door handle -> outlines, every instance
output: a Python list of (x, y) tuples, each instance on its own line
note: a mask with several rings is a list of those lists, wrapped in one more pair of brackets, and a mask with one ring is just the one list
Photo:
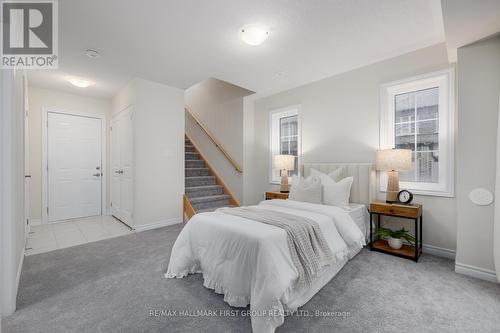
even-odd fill
[(93, 175), (93, 176), (98, 177), (102, 176), (101, 175), (100, 173), (96, 173), (94, 174)]
[(25, 175), (25, 178), (31, 178), (33, 176), (29, 175)]
[(123, 174), (124, 173), (123, 170), (118, 170), (114, 172), (117, 174)]

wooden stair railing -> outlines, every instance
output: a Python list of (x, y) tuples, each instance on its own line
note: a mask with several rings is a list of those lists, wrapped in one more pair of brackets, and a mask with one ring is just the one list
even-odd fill
[(187, 217), (187, 221), (188, 220), (194, 215), (195, 215), (195, 211), (189, 200), (189, 199), (185, 193), (183, 196), (183, 209), (185, 217)]
[(224, 156), (235, 169), (238, 173), (242, 173), (243, 171), (239, 165), (229, 154), (207, 129), (199, 120), (188, 107), (184, 107), (186, 112), (206, 134), (214, 144), (221, 152)]

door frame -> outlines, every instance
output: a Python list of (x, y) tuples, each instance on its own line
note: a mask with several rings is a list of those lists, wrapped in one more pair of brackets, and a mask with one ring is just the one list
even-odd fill
[(42, 107), (42, 168), (41, 173), (42, 177), (42, 224), (48, 224), (48, 218), (47, 210), (48, 204), (48, 114), (53, 113), (90, 118), (99, 119), (101, 120), (101, 171), (102, 175), (101, 180), (101, 216), (106, 215), (108, 210), (107, 207), (107, 150), (106, 151), (107, 143), (107, 120), (105, 115), (81, 112), (70, 111), (59, 108), (49, 107)]

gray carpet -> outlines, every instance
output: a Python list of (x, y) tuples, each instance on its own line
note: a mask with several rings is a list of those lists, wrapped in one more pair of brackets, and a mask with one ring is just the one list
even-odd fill
[[(17, 312), (3, 320), (3, 332), (219, 332), (251, 332), (250, 319), (242, 316), (210, 317), (188, 317), (170, 316), (150, 317), (150, 310), (212, 310), (216, 311), (233, 309), (223, 302), (223, 297), (203, 287), (201, 275), (193, 275), (183, 279), (167, 280), (162, 277), (169, 260), (171, 248), (182, 226), (178, 225), (27, 257), (22, 272)], [(500, 286), (455, 274), (452, 261), (425, 255), (417, 265), (411, 261), (363, 250), (302, 309), (313, 315), (315, 311), (348, 311), (345, 317), (311, 317), (299, 316), (287, 317), (279, 332), (500, 332)]]

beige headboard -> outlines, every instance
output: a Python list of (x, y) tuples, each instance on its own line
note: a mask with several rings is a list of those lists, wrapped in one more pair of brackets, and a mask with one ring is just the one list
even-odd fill
[(311, 167), (324, 173), (328, 173), (342, 167), (343, 173), (343, 177), (347, 177), (351, 176), (354, 178), (351, 193), (350, 202), (364, 204), (369, 207), (370, 202), (375, 200), (376, 196), (376, 172), (373, 164), (369, 163), (303, 163), (301, 167), (301, 174), (305, 177), (309, 176)]

